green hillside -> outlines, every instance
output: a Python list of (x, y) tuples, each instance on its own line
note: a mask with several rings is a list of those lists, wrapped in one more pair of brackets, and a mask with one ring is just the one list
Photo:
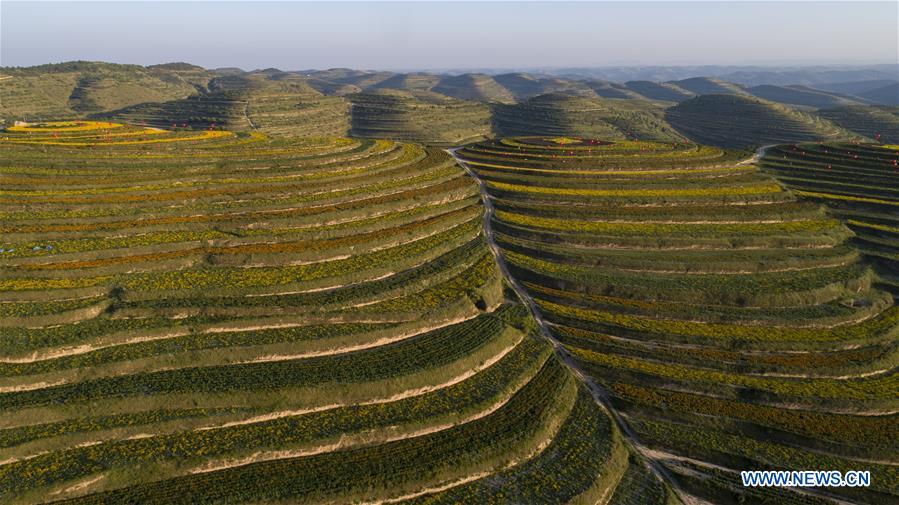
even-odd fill
[(662, 109), (644, 101), (620, 101), (597, 99), (561, 94), (547, 94), (532, 98), (520, 104), (508, 105), (498, 104), (493, 107), (493, 120), (495, 133), (500, 137), (522, 135), (548, 135), (601, 136), (614, 139), (622, 139), (631, 137), (664, 140), (675, 140), (681, 137), (662, 119)]
[(887, 289), (899, 298), (899, 150), (897, 146), (887, 147), (869, 144), (799, 144), (778, 146), (768, 149), (760, 165), (802, 198), (825, 204), (833, 215), (841, 219), (855, 234), (852, 241), (877, 267)]
[(434, 74), (422, 73), (409, 73), (407, 74), (396, 74), (372, 84), (366, 86), (364, 80), (360, 82), (352, 82), (364, 90), (369, 91), (385, 89), (393, 89), (407, 91), (429, 91), (440, 81), (440, 77)]
[(197, 87), (210, 77), (205, 71), (201, 72), (205, 77), (200, 77), (196, 68), (162, 66), (148, 67), (88, 62), (72, 62), (62, 64), (44, 65), (25, 68), (0, 68), (0, 119), (10, 122), (17, 120), (34, 120), (76, 117), (91, 113), (112, 110), (143, 102), (162, 101), (184, 98), (197, 92)]
[(630, 81), (625, 84), (627, 89), (642, 96), (652, 100), (679, 102), (689, 99), (697, 94), (679, 87), (671, 83), (659, 83), (648, 81)]
[(326, 136), (345, 135), (349, 129), (349, 103), (345, 98), (337, 96), (325, 96), (307, 83), (305, 79), (291, 74), (268, 73), (221, 76), (208, 81), (208, 92), (181, 100), (145, 103), (113, 111), (94, 115), (95, 118), (164, 127), (174, 125), (195, 128), (207, 128), (213, 126), (238, 130), (257, 129), (274, 134), (286, 134), (304, 136)]
[(885, 86), (858, 93), (858, 96), (872, 103), (886, 105), (899, 106), (899, 83), (893, 83)]
[(365, 89), (397, 74), (390, 72), (375, 72), (341, 68), (337, 69), (333, 69), (316, 71), (304, 73), (307, 77), (319, 79), (339, 84), (356, 86), (360, 89)]
[(826, 92), (803, 86), (781, 86), (761, 85), (748, 88), (746, 91), (757, 97), (774, 102), (816, 108), (829, 108), (850, 105), (859, 105), (859, 101), (840, 95)]
[(204, 129), (212, 127), (236, 130), (253, 129), (245, 114), (247, 105), (246, 101), (221, 95), (200, 94), (183, 99), (160, 102), (147, 102), (103, 113), (91, 114), (90, 118), (163, 128), (183, 128)]
[[(493, 235), (512, 274), (532, 297), (547, 328), (567, 356), (604, 391), (649, 458), (666, 469), (682, 489), (709, 503), (832, 503), (831, 496), (848, 503), (893, 503), (899, 498), (896, 428), (899, 309), (890, 295), (874, 286), (875, 276), (852, 242), (852, 232), (814, 203), (802, 202), (754, 165), (739, 161), (741, 154), (697, 145), (548, 137), (522, 137), (483, 142), (457, 152), (485, 184), (495, 209), (492, 221)], [(764, 469), (794, 470), (798, 468), (863, 469), (872, 472), (870, 488), (791, 489), (743, 487), (740, 471)], [(872, 198), (883, 198), (890, 190), (884, 175), (870, 181)]]
[(899, 106), (848, 106), (817, 111), (818, 115), (841, 127), (871, 139), (878, 139), (884, 143), (899, 143)]
[(746, 90), (738, 85), (717, 79), (702, 77), (695, 77), (666, 83), (687, 91), (696, 95), (721, 94), (747, 95)]
[(305, 82), (311, 87), (323, 94), (328, 95), (344, 96), (348, 94), (360, 92), (361, 88), (352, 84), (343, 84), (312, 77), (306, 77)]
[(587, 82), (587, 83), (597, 96), (604, 98), (625, 99), (629, 99), (633, 98), (640, 99), (646, 97), (627, 88), (625, 85), (603, 81), (597, 81), (592, 80)]
[(683, 102), (667, 110), (665, 116), (666, 120), (683, 135), (697, 142), (721, 147), (740, 148), (787, 142), (852, 138), (858, 136), (822, 118), (781, 105), (754, 98), (732, 95), (704, 95)]
[(287, 76), (276, 80), (265, 79), (259, 87), (251, 86), (238, 92), (238, 96), (247, 103), (246, 112), (254, 127), (267, 133), (300, 136), (335, 136), (346, 135), (350, 128), (349, 101), (341, 96), (325, 96), (307, 83), (304, 79), (294, 76)]
[(513, 94), (489, 76), (481, 74), (464, 74), (457, 76), (445, 76), (430, 90), (455, 98), (473, 101), (510, 103), (515, 101)]
[(393, 90), (381, 90), (380, 92), (355, 94), (348, 97), (352, 103), (352, 135), (369, 138), (386, 138), (440, 145), (450, 145), (468, 142), (484, 138), (490, 135), (490, 109), (483, 104), (450, 98), (436, 93), (412, 93)]

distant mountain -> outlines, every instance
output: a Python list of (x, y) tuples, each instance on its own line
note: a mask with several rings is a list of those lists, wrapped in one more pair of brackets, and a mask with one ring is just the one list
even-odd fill
[(672, 83), (660, 83), (649, 81), (628, 81), (623, 85), (629, 90), (650, 99), (655, 100), (678, 102), (686, 100), (696, 95), (696, 93), (680, 87)]
[(812, 86), (816, 84), (885, 79), (896, 80), (899, 75), (899, 64), (875, 64), (869, 65), (754, 66), (723, 66), (717, 65), (685, 66), (616, 66), (608, 67), (547, 69), (532, 72), (566, 77), (573, 79), (598, 79), (619, 82), (642, 80), (661, 82), (679, 80), (697, 76), (706, 76), (747, 86), (755, 86), (763, 84), (778, 85), (805, 85)]
[(889, 105), (899, 105), (899, 83), (894, 83), (884, 86), (856, 94), (858, 96), (876, 104)]
[(721, 94), (748, 95), (746, 90), (735, 84), (717, 79), (706, 77), (696, 77), (665, 83), (674, 86), (680, 89), (685, 90), (696, 95)]
[(630, 89), (625, 85), (620, 84), (607, 81), (593, 80), (588, 80), (584, 81), (593, 91), (597, 96), (605, 98), (622, 99), (636, 99), (645, 98), (645, 96)]
[(440, 76), (426, 73), (411, 73), (407, 74), (396, 74), (378, 82), (370, 85), (364, 85), (364, 80), (355, 84), (365, 90), (384, 89), (415, 90), (427, 91), (434, 87), (440, 80)]
[[(894, 79), (878, 78), (846, 79), (847, 74), (866, 77), (881, 75), (894, 66), (807, 70), (829, 78), (845, 78), (815, 86), (800, 84), (746, 86), (714, 76), (732, 67), (652, 67), (612, 69), (620, 75), (639, 73), (653, 77), (620, 82), (594, 77), (565, 77), (549, 73), (446, 73), (373, 71), (341, 68), (293, 71), (268, 68), (248, 72), (235, 68), (208, 69), (177, 61), (148, 67), (93, 62), (70, 62), (26, 68), (0, 68), (0, 122), (27, 119), (62, 119), (90, 117), (165, 127), (207, 128), (211, 126), (294, 135), (347, 135), (391, 138), (443, 145), (455, 144), (494, 135), (560, 135), (671, 140), (684, 136), (718, 145), (745, 147), (763, 142), (852, 137), (854, 133), (870, 138), (879, 133), (884, 140), (893, 139), (897, 115), (888, 107), (870, 107), (863, 104), (899, 102), (899, 83)], [(687, 69), (698, 72), (685, 78), (673, 78)], [(821, 109), (819, 116), (796, 109)]]
[(879, 88), (899, 82), (897, 79), (876, 79), (874, 80), (853, 81), (847, 82), (819, 83), (812, 86), (812, 87), (819, 90), (826, 91), (848, 95), (854, 95)]
[(849, 66), (842, 65), (828, 66), (815, 66), (795, 68), (762, 68), (754, 70), (742, 70), (731, 72), (709, 74), (724, 80), (748, 86), (753, 86), (765, 84), (776, 85), (803, 85), (815, 87), (819, 84), (853, 81), (876, 80), (895, 80), (899, 74), (899, 64), (883, 65)]
[(859, 104), (860, 102), (848, 97), (804, 86), (784, 86), (760, 85), (754, 87), (746, 88), (748, 92), (757, 97), (780, 103), (816, 108), (837, 107), (847, 105)]
[(465, 74), (458, 76), (443, 76), (431, 90), (454, 98), (486, 102), (497, 102), (510, 103), (515, 101), (513, 94), (506, 88), (501, 85), (490, 76), (482, 74)]

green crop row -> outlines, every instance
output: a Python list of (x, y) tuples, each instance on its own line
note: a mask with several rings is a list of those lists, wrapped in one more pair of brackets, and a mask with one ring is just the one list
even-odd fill
[[(558, 413), (557, 399), (570, 383), (562, 368), (556, 365), (547, 367), (498, 410), (482, 418), (433, 433), (382, 444), (356, 447), (311, 456), (282, 459), (206, 473), (180, 476), (165, 480), (138, 484), (120, 489), (76, 499), (71, 503), (169, 503), (245, 502), (249, 500), (306, 500), (366, 495), (437, 478), (437, 472), (454, 472), (480, 462), (503, 459), (523, 445), (530, 449), (529, 441)], [(299, 422), (314, 433), (331, 429), (330, 423), (313, 423), (316, 415), (283, 422)], [(365, 427), (356, 414), (356, 406), (343, 413), (342, 422)], [(404, 419), (406, 414), (396, 409), (399, 405), (372, 406), (376, 410), (389, 409)], [(8, 466), (0, 468), (0, 482), (15, 486), (15, 481), (2, 478)], [(302, 441), (309, 438), (304, 430), (296, 432)], [(280, 438), (274, 438), (275, 442), (282, 446)]]
[(359, 352), (295, 360), (189, 368), (105, 378), (27, 391), (13, 392), (0, 395), (0, 405), (5, 409), (47, 404), (61, 399), (70, 402), (122, 397), (144, 394), (165, 394), (183, 392), (207, 393), (259, 389), (275, 389), (290, 386), (309, 386), (329, 382), (351, 383), (392, 377), (418, 370), (433, 368), (464, 356), (499, 336), (503, 328), (502, 322), (492, 315), (486, 314), (469, 321), (427, 333), (393, 344)]
[(638, 373), (686, 383), (693, 382), (735, 386), (771, 392), (785, 397), (807, 401), (814, 400), (841, 399), (855, 401), (899, 401), (899, 376), (895, 372), (859, 379), (789, 379), (769, 378), (722, 372), (712, 369), (674, 365), (621, 356), (607, 355), (581, 349), (569, 348), (570, 352), (580, 360), (613, 369), (618, 368)]

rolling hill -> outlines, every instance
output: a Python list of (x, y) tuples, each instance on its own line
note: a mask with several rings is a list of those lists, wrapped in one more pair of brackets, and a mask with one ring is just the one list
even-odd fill
[(519, 104), (508, 105), (498, 104), (493, 107), (493, 118), (494, 130), (499, 137), (526, 135), (574, 135), (601, 136), (612, 139), (637, 138), (665, 140), (677, 140), (681, 137), (662, 119), (662, 109), (649, 102), (641, 101), (622, 101), (590, 98), (556, 93), (537, 96)]
[(220, 127), (237, 130), (260, 129), (269, 133), (317, 136), (345, 135), (349, 129), (349, 102), (344, 98), (337, 96), (325, 96), (308, 84), (306, 80), (294, 75), (257, 73), (215, 77), (208, 82), (208, 92), (175, 101), (144, 103), (121, 109), (93, 115), (94, 118), (164, 127), (172, 126), (196, 128)]
[(854, 138), (860, 136), (838, 127), (825, 119), (789, 108), (783, 105), (754, 98), (736, 95), (703, 95), (681, 103), (667, 110), (665, 116), (666, 120), (683, 135), (697, 142), (721, 147), (736, 148), (746, 148), (776, 143), (834, 139)]
[(748, 94), (744, 88), (738, 85), (718, 79), (703, 77), (697, 77), (668, 82), (667, 84), (673, 85), (696, 95), (721, 94), (746, 95)]
[(483, 104), (455, 99), (431, 92), (415, 93), (384, 89), (379, 92), (348, 95), (352, 105), (352, 135), (371, 138), (387, 138), (441, 145), (451, 145), (484, 138), (490, 135), (490, 109)]
[(858, 93), (857, 96), (876, 104), (899, 106), (899, 81), (885, 86)]
[(606, 81), (591, 80), (586, 82), (586, 83), (598, 97), (618, 99), (636, 99), (645, 98), (644, 96), (627, 88), (625, 85)]
[(491, 77), (483, 74), (463, 74), (458, 76), (450, 76), (442, 77), (438, 83), (429, 90), (431, 91), (455, 98), (472, 101), (510, 103), (515, 101), (513, 94)]
[(751, 94), (763, 99), (775, 102), (814, 108), (829, 108), (850, 105), (860, 105), (859, 101), (842, 95), (826, 92), (803, 86), (783, 86), (761, 85), (745, 89)]
[[(368, 85), (364, 85), (357, 82), (353, 82), (365, 91), (385, 89), (393, 89), (405, 91), (429, 91), (440, 81), (440, 77), (434, 74), (422, 73), (409, 73), (407, 74), (396, 74)], [(362, 83), (366, 83), (363, 79)]]
[(92, 113), (116, 109), (143, 102), (158, 102), (184, 98), (197, 92), (197, 87), (202, 86), (211, 76), (209, 72), (184, 64), (176, 66), (162, 65), (151, 67), (88, 62), (72, 62), (23, 68), (0, 68), (0, 118), (9, 120), (26, 118), (33, 120), (77, 117)]
[(692, 98), (696, 93), (683, 89), (672, 83), (659, 83), (648, 81), (628, 81), (623, 85), (629, 90), (642, 96), (652, 100), (679, 102)]
[(884, 143), (899, 144), (899, 106), (846, 106), (837, 108), (816, 111), (818, 115), (841, 127), (871, 139), (875, 139)]

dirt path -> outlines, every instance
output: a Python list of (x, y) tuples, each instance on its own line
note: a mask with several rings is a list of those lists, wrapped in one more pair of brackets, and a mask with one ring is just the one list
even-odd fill
[(769, 144), (758, 148), (753, 155), (753, 156), (736, 164), (738, 166), (758, 163), (762, 157), (766, 154), (767, 150), (779, 144)]
[[(738, 470), (678, 455), (658, 450), (646, 449), (646, 453), (657, 459), (663, 459), (675, 461), (679, 461), (696, 465), (701, 467), (714, 469), (731, 474), (739, 474)], [(840, 505), (852, 505), (852, 503), (825, 493), (810, 492), (800, 488), (787, 488), (794, 492), (805, 496), (820, 499), (824, 493), (828, 499)]]
[[(485, 183), (476, 174), (456, 153), (458, 148), (446, 150), (468, 174), (477, 182), (486, 211), (483, 216), (483, 226), (488, 245), (503, 275), (519, 299), (528, 309), (537, 323), (542, 337), (552, 346), (561, 360), (578, 379), (586, 385), (596, 403), (612, 417), (625, 439), (637, 453), (643, 454), (644, 447), (640, 442), (635, 433), (612, 406), (607, 393), (583, 371), (574, 359), (551, 333), (549, 326), (543, 318), (533, 299), (510, 272), (506, 263), (494, 238), (494, 232), (492, 228), (492, 220), (495, 210)], [(653, 458), (643, 455), (650, 469), (655, 476), (668, 484), (682, 502), (687, 505), (709, 503), (685, 492), (677, 483), (665, 467)]]
[(249, 102), (248, 100), (244, 102), (244, 106), (243, 113), (245, 119), (250, 126), (254, 131), (258, 131), (256, 126), (250, 118), (249, 115), (248, 111), (249, 107)]

